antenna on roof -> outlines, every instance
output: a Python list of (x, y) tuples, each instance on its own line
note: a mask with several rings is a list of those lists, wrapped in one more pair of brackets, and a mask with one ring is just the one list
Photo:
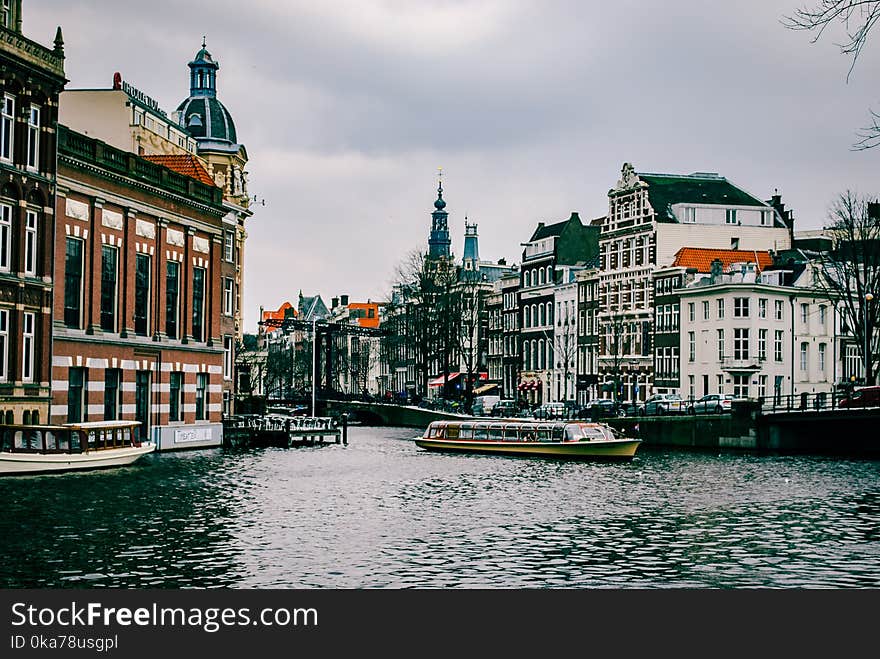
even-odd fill
[(206, 46), (206, 37), (204, 34), (203, 37), (202, 48), (205, 48)]

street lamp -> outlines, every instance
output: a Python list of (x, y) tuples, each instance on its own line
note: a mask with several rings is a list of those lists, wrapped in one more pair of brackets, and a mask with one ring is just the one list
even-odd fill
[(870, 348), (868, 314), (868, 305), (873, 299), (872, 293), (867, 293), (865, 296), (865, 304), (863, 307), (864, 329), (864, 341), (865, 345), (864, 356), (864, 384), (868, 385), (869, 362), (870, 358), (869, 350)]
[(312, 327), (312, 350), (313, 354), (312, 365), (312, 396), (311, 415), (314, 419), (316, 415), (315, 411), (316, 393), (316, 382), (317, 360), (316, 326), (316, 318), (313, 318)]

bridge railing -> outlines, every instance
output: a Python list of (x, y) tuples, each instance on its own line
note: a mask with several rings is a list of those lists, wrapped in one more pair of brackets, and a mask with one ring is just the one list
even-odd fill
[(820, 392), (812, 393), (804, 392), (800, 394), (786, 395), (777, 395), (758, 398), (761, 413), (801, 412), (835, 410), (863, 409), (880, 407), (880, 401), (864, 396), (853, 395), (846, 392)]

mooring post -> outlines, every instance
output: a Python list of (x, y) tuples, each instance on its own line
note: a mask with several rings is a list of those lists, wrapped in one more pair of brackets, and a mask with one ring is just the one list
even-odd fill
[[(347, 436), (347, 426), (348, 412), (342, 414), (342, 441), (343, 445), (348, 445)], [(337, 434), (337, 444), (338, 442), (338, 436)]]

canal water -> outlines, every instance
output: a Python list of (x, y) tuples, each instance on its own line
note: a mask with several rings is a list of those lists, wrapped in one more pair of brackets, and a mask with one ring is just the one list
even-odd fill
[(880, 462), (804, 456), (776, 456), (641, 448), (632, 463), (565, 462), (535, 458), (434, 454), (421, 451), (411, 442), (412, 429), (350, 427), (349, 444), (299, 449), (213, 450), (151, 455), (132, 467), (100, 472), (0, 479), (0, 587), (325, 588), (880, 588)]

